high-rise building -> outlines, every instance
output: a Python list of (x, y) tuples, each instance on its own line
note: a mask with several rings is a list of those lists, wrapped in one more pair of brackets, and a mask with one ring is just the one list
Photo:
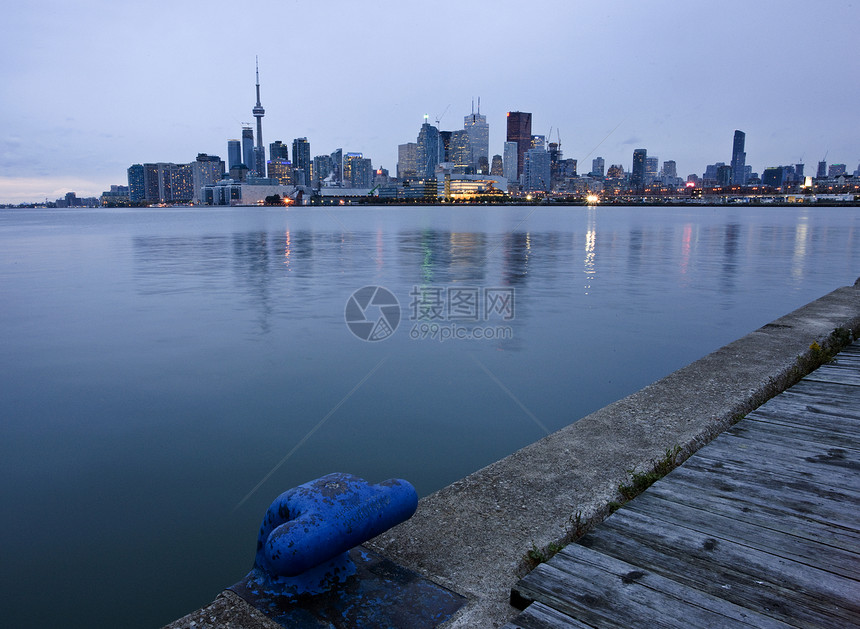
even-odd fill
[(418, 163), (417, 158), (417, 143), (414, 142), (398, 145), (397, 178), (401, 180), (417, 178)]
[(525, 154), (531, 147), (532, 139), (531, 129), (532, 115), (531, 113), (515, 111), (507, 113), (507, 129), (506, 138), (507, 142), (513, 142), (517, 144), (517, 163), (515, 181), (523, 173), (523, 169)]
[(641, 189), (645, 183), (645, 169), (647, 153), (647, 149), (642, 148), (638, 149), (635, 149), (633, 153), (633, 161), (630, 179), (630, 187), (636, 189)]
[(128, 168), (127, 172), (129, 193), (129, 201), (133, 203), (144, 201), (146, 196), (144, 168), (143, 164), (134, 164)]
[(677, 178), (677, 173), (676, 162), (673, 160), (668, 160), (663, 162), (662, 172), (662, 176), (665, 182), (667, 180), (672, 179), (672, 180)]
[(344, 156), (343, 165), (343, 177), (345, 186), (353, 188), (368, 188), (372, 187), (373, 175), (371, 160), (363, 157), (363, 154), (359, 152), (349, 152)]
[(551, 173), (550, 154), (542, 148), (531, 148), (526, 153), (524, 162), (523, 181), (523, 186), (526, 191), (550, 191)]
[(299, 173), (299, 185), (311, 185), (311, 169), (312, 163), (311, 158), (310, 145), (306, 137), (294, 139), (292, 151), (293, 153), (293, 169)]
[(745, 150), (745, 133), (739, 130), (735, 130), (734, 134), (731, 164), (731, 185), (742, 186), (746, 184), (745, 169), (745, 161), (746, 155)]
[(503, 168), (503, 163), (501, 155), (496, 154), (492, 158), (491, 166), (490, 171), (490, 175), (493, 176), (504, 177)]
[(315, 188), (319, 188), (322, 184), (332, 173), (332, 160), (330, 155), (320, 155), (313, 158), (313, 184)]
[(240, 140), (232, 139), (228, 141), (228, 169), (232, 169), (242, 163), (242, 153)]
[(269, 144), (269, 156), (272, 160), (276, 159), (289, 161), (289, 147), (281, 141), (279, 140)]
[(247, 125), (243, 125), (242, 130), (242, 145), (243, 163), (252, 173), (256, 173), (253, 130), (251, 126)]
[(440, 145), (440, 153), (439, 162), (448, 162), (452, 161), (451, 154), (452, 147), (451, 142), (453, 132), (449, 131), (439, 131)]
[(818, 162), (817, 173), (816, 178), (825, 178), (827, 175), (827, 162), (822, 160)]
[(595, 177), (604, 178), (605, 169), (605, 159), (601, 157), (597, 157), (592, 160), (592, 164), (591, 175)]
[(159, 164), (155, 163), (143, 163), (144, 173), (144, 186), (145, 192), (144, 201), (150, 203), (157, 203), (161, 201), (160, 188)]
[(435, 177), (435, 168), (440, 163), (442, 155), (442, 143), (438, 129), (427, 122), (427, 116), (425, 116), (425, 120), (419, 132), (417, 140), (418, 174), (419, 178), (428, 179)]
[(518, 177), (517, 171), (518, 149), (518, 143), (511, 141), (504, 143), (503, 152), (503, 176), (507, 179), (509, 184), (513, 184), (517, 183)]
[(204, 186), (214, 184), (224, 177), (225, 165), (219, 156), (211, 155), (200, 153), (191, 165), (192, 169), (193, 197), (194, 202), (203, 202), (202, 192)]
[(342, 148), (339, 148), (330, 154), (332, 161), (332, 182), (334, 185), (341, 186), (343, 182), (343, 152)]
[(652, 183), (657, 178), (659, 171), (659, 158), (656, 156), (646, 156), (645, 161), (645, 184), (647, 185)]
[(489, 126), (486, 120), (486, 116), (480, 113), (480, 99), (479, 97), (477, 114), (474, 110), (474, 103), (472, 113), (464, 117), (464, 130), (467, 131), (469, 138), (470, 155), (469, 163), (473, 169), (478, 170), (481, 162), (481, 158), (489, 159)]
[(280, 185), (293, 185), (293, 169), (290, 161), (282, 158), (274, 157), (267, 161), (267, 175), (269, 179), (277, 180)]
[(845, 164), (831, 164), (828, 168), (828, 177), (833, 178), (843, 175), (847, 174), (847, 168)]
[(265, 152), (262, 136), (262, 119), (265, 113), (263, 106), (261, 105), (260, 94), (259, 69), (258, 60), (256, 62), (256, 103), (252, 110), (252, 113), (256, 120), (257, 134), (257, 142), (254, 153), (255, 159), (255, 164), (253, 168), (250, 164), (245, 164), (255, 171), (258, 177), (265, 177), (265, 167), (266, 163)]
[(448, 160), (454, 164), (456, 171), (462, 173), (475, 172), (476, 165), (472, 162), (471, 137), (469, 131), (465, 129), (453, 132), (451, 137), (450, 156)]

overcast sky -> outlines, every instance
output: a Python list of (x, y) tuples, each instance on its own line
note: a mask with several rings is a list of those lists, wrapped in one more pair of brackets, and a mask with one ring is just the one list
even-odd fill
[(398, 144), (415, 141), (425, 112), (446, 131), (461, 128), (476, 96), (489, 121), (491, 154), (502, 153), (506, 111), (533, 112), (533, 133), (560, 135), (564, 156), (579, 159), (579, 172), (587, 172), (595, 155), (630, 169), (634, 148), (677, 162), (678, 174), (703, 173), (706, 164), (730, 160), (734, 129), (746, 131), (747, 164), (759, 173), (767, 166), (804, 162), (809, 175), (826, 153), (828, 163), (846, 163), (852, 173), (860, 161), (860, 58), (858, 44), (860, 0), (595, 1), (438, 0), (419, 4), (406, 0), (305, 0), (205, 1), (31, 0), (9, 4), (3, 11), (0, 152), (0, 202), (52, 200), (73, 189), (80, 196), (96, 196), (113, 184), (126, 184), (126, 168), (135, 162), (192, 162), (199, 151), (227, 158), (226, 140), (240, 137), (241, 122), (253, 122), (255, 54), (260, 56), (264, 143), (308, 137), (312, 156), (336, 150), (358, 151), (395, 174)]

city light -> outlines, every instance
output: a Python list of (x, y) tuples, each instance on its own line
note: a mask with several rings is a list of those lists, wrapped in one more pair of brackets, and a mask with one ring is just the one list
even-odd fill
[(586, 198), (587, 203), (591, 205), (599, 203), (599, 196), (593, 194), (589, 194)]

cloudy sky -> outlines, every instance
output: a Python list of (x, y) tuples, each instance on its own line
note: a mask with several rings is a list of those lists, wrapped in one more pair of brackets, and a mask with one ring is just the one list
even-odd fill
[(679, 175), (704, 172), (705, 164), (730, 160), (733, 130), (747, 132), (747, 163), (760, 172), (765, 166), (805, 162), (808, 175), (826, 154), (828, 163), (846, 163), (852, 172), (860, 161), (860, 57), (857, 46), (860, 0), (592, 1), (439, 0), (419, 4), (408, 0), (293, 0), (241, 2), (174, 0), (31, 0), (4, 7), (0, 93), (0, 203), (54, 199), (72, 189), (80, 196), (97, 195), (112, 184), (125, 184), (128, 165), (145, 162), (190, 162), (199, 151), (226, 157), (226, 141), (240, 136), (241, 123), (253, 121), (255, 54), (260, 56), (264, 143), (307, 136), (313, 156), (336, 150), (359, 151), (394, 173), (398, 144), (415, 140), (425, 113), (447, 130), (460, 129), (474, 97), (481, 96), (481, 112), (488, 116), (491, 154), (502, 153), (507, 110), (533, 112), (533, 133), (560, 136), (563, 154), (580, 160), (580, 172), (587, 172), (595, 155), (630, 169), (634, 147), (677, 162)]

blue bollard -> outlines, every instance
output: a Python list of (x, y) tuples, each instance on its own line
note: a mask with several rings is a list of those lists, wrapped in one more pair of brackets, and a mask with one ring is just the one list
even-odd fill
[(354, 475), (342, 473), (333, 473), (294, 488), (280, 495), (270, 506), (263, 520), (258, 538), (255, 568), (267, 574), (271, 579), (292, 583), (292, 579), (283, 579), (307, 574), (314, 581), (318, 580), (315, 569), (325, 568), (337, 572), (355, 572), (347, 553), (350, 549), (378, 535), (411, 517), (417, 509), (417, 493), (410, 483), (397, 479), (390, 479), (374, 485)]

